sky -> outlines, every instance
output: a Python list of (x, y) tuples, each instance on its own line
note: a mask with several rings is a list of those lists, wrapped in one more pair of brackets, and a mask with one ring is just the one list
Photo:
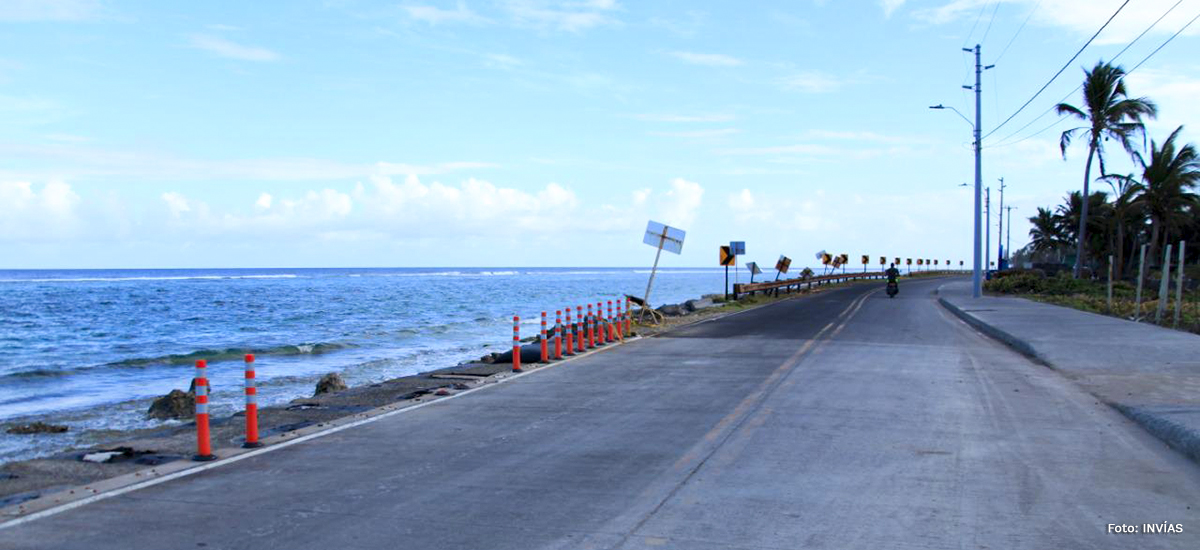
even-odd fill
[[(437, 266), (644, 266), (655, 254), (641, 239), (649, 219), (688, 231), (682, 255), (664, 254), (663, 267), (717, 266), (718, 245), (745, 240), (748, 260), (769, 266), (783, 253), (805, 266), (819, 250), (859, 255), (971, 261), (972, 209), (972, 124), (939, 103), (974, 119), (973, 55), (961, 49), (981, 44), (983, 63), (996, 65), (982, 76), (983, 183), (991, 188), (991, 256), (997, 253), (1000, 178), (1004, 178), (1014, 249), (1028, 242), (1028, 216), (1082, 186), (1086, 148), (1078, 143), (1061, 154), (1057, 135), (1075, 125), (1048, 112), (1059, 100), (1077, 104), (1084, 70), (1104, 58), (1126, 67), (1128, 91), (1156, 101), (1160, 116), (1147, 127), (1158, 142), (1182, 124), (1186, 141), (1200, 141), (1199, 22), (1150, 55), (1200, 13), (1200, 0), (806, 0), (759, 2), (588, 0), (479, 0), (228, 2), (137, 2), (114, 0), (6, 0), (0, 3), (0, 268), (414, 267)], [(1134, 166), (1117, 146), (1108, 146), (1109, 171), (1129, 174)], [(1070, 60), (1123, 3), (1124, 7), (1076, 60)]]

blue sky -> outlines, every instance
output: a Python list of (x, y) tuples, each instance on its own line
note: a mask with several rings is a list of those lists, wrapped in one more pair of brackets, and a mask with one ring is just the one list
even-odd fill
[[(717, 245), (745, 239), (750, 259), (770, 265), (781, 252), (805, 262), (820, 248), (841, 253), (970, 260), (971, 194), (957, 185), (973, 178), (970, 127), (952, 112), (927, 109), (941, 102), (973, 118), (971, 57), (960, 49), (981, 42), (984, 62), (997, 64), (983, 76), (985, 134), (1032, 96), (1120, 6), (1124, 0), (917, 0), (755, 2), (639, 2), (608, 0), (323, 1), (166, 3), (105, 0), (8, 0), (0, 6), (0, 268), (431, 266), (629, 266), (649, 263), (654, 252), (640, 242), (648, 218), (688, 230), (683, 256), (666, 258), (664, 265), (715, 266)], [(998, 178), (1005, 177), (1014, 220), (1013, 247), (1027, 242), (1025, 217), (1081, 185), (1085, 149), (1059, 154), (1056, 136), (1069, 125), (1044, 112), (1079, 85), (1083, 67), (1114, 56), (1177, 1), (1132, 0), (1067, 70), (1011, 122), (985, 139), (984, 178), (998, 207)], [(1156, 54), (1128, 78), (1130, 92), (1157, 100), (1161, 113), (1149, 133), (1160, 140), (1180, 123), (1194, 142), (1200, 87), (1196, 24)], [(1116, 61), (1130, 69), (1200, 12), (1200, 0), (1184, 0)], [(1110, 171), (1127, 173), (1132, 166), (1114, 149)]]

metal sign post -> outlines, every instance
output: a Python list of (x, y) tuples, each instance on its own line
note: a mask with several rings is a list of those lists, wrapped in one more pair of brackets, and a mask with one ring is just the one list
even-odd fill
[(755, 275), (763, 273), (759, 267), (756, 262), (747, 262), (745, 265), (750, 272), (751, 278), (750, 282), (753, 284), (753, 279)]
[(643, 319), (650, 306), (649, 299), (661, 254), (664, 249), (677, 255), (681, 253), (686, 232), (677, 228), (673, 228), (657, 222), (649, 221), (644, 237), (643, 242), (657, 249), (655, 259), (643, 300), (642, 308), (639, 316), (639, 320)]
[(736, 274), (736, 257), (732, 252), (732, 246), (719, 246), (719, 264), (725, 268), (725, 278), (724, 295), (726, 300), (728, 300), (729, 294), (729, 282), (728, 280), (729, 268), (730, 264), (735, 266), (735, 276)]
[(786, 255), (781, 255), (776, 265), (777, 275), (775, 280), (778, 281), (780, 274), (787, 273), (790, 267), (791, 259), (785, 256)]
[(731, 241), (729, 245), (732, 255), (734, 256), (734, 260), (732, 264), (734, 268), (734, 283), (737, 284), (738, 282), (737, 256), (745, 255), (745, 241)]

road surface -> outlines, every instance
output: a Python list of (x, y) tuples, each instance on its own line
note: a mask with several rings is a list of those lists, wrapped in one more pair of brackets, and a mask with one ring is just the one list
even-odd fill
[[(896, 299), (888, 299), (878, 284), (858, 285), (761, 308), (629, 344), (456, 398), (205, 472), (125, 494), (0, 531), (0, 548), (27, 549), (489, 549), (585, 548), (752, 549), (847, 549), (1200, 548), (1200, 469), (1059, 375), (976, 333), (937, 305), (932, 293), (940, 281), (909, 281)], [(1108, 525), (1163, 524), (1182, 525), (1182, 534), (1110, 534)]]

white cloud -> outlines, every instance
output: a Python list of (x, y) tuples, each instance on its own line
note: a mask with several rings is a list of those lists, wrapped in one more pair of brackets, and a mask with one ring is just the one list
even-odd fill
[(540, 28), (549, 28), (570, 32), (576, 32), (600, 26), (617, 24), (618, 20), (611, 16), (611, 12), (617, 11), (620, 7), (614, 0), (579, 0), (575, 1), (547, 0), (507, 0), (503, 5), (516, 24)]
[(744, 65), (743, 61), (735, 57), (723, 54), (716, 54), (700, 53), (681, 51), (669, 52), (670, 55), (690, 64), (709, 66), (730, 67)]
[(797, 155), (807, 155), (830, 156), (838, 154), (844, 151), (839, 149), (823, 145), (809, 144), (794, 144), (790, 145), (726, 149), (718, 151), (718, 154), (727, 155), (778, 155), (782, 154)]
[(806, 132), (805, 137), (828, 140), (851, 141), (908, 145), (933, 143), (931, 139), (919, 136), (888, 135), (870, 131), (848, 131), (840, 130), (834, 131), (813, 129)]
[(507, 69), (523, 65), (523, 61), (511, 55), (494, 53), (484, 55), (484, 57), (488, 64), (488, 65)]
[(0, 4), (0, 21), (9, 22), (54, 21), (76, 21), (90, 19), (100, 14), (101, 6), (99, 0), (6, 0)]
[(166, 192), (161, 195), (162, 200), (166, 203), (167, 208), (172, 217), (178, 219), (185, 213), (190, 212), (192, 209), (187, 198), (177, 192)]
[(730, 196), (729, 204), (732, 210), (737, 211), (749, 211), (754, 207), (755, 201), (752, 192), (748, 189), (743, 188), (740, 192)]
[(20, 181), (0, 182), (0, 241), (40, 241), (69, 236), (77, 232), (79, 224), (77, 209), (81, 199), (68, 184), (60, 181), (51, 181), (37, 188), (30, 182)]
[[(1022, 9), (1035, 9), (1031, 23), (1037, 25), (1068, 29), (1080, 36), (1090, 36), (1108, 20), (1124, 0), (1011, 0), (996, 0), (1002, 2), (1021, 5)], [(1175, 4), (1177, 0), (1143, 0), (1126, 6), (1096, 40), (1096, 44), (1116, 44), (1128, 42), (1137, 36)], [(932, 24), (947, 24), (977, 17), (981, 9), (994, 0), (954, 0), (936, 7), (913, 10), (913, 18)], [(1154, 28), (1152, 34), (1171, 34), (1184, 26), (1196, 13), (1186, 9), (1175, 9)], [(1193, 25), (1183, 34), (1193, 36), (1200, 32), (1200, 28)]]
[(37, 96), (13, 96), (0, 94), (0, 118), (7, 123), (33, 124), (37, 125), (55, 121), (62, 118), (67, 110), (57, 101)]
[(649, 135), (668, 137), (675, 137), (697, 139), (713, 138), (733, 135), (741, 132), (741, 130), (732, 128), (726, 128), (722, 129), (714, 129), (690, 131), (668, 132), (649, 132)]
[(276, 200), (270, 194), (262, 193), (255, 202), (251, 214), (230, 213), (217, 213), (203, 200), (190, 198), (178, 192), (167, 192), (162, 194), (169, 225), (177, 229), (197, 234), (211, 235), (218, 234), (237, 234), (242, 231), (250, 231), (249, 235), (258, 236), (271, 231), (289, 236), (298, 232), (322, 235), (327, 231), (339, 231), (354, 209), (354, 201), (349, 194), (328, 188), (319, 190), (308, 190), (294, 198), (283, 198)]
[(885, 16), (890, 18), (893, 13), (905, 3), (905, 0), (880, 0), (880, 4), (883, 9)]
[[(495, 164), (473, 161), (458, 161), (424, 165), (390, 162), (356, 164), (316, 158), (281, 158), (234, 160), (199, 160), (141, 151), (116, 150), (70, 144), (0, 144), (0, 154), (35, 162), (52, 167), (41, 171), (68, 178), (81, 177), (114, 177), (157, 180), (237, 180), (290, 181), (355, 179), (371, 175), (395, 175), (410, 174), (427, 175), (448, 173), (457, 171), (495, 168)], [(12, 172), (0, 171), (0, 177)]]
[(845, 83), (843, 79), (824, 73), (817, 71), (808, 71), (783, 78), (780, 81), (781, 86), (786, 90), (797, 91), (808, 93), (826, 93), (836, 91), (842, 87)]
[(407, 5), (402, 7), (412, 19), (426, 22), (432, 25), (444, 23), (483, 23), (487, 20), (471, 10), (462, 2), (458, 2), (455, 9), (444, 9), (433, 6), (419, 5)]
[(248, 61), (276, 61), (280, 56), (276, 52), (260, 47), (242, 45), (220, 37), (203, 34), (194, 34), (189, 37), (192, 47), (210, 52), (222, 57)]
[(1200, 119), (1200, 104), (1195, 99), (1200, 96), (1200, 77), (1194, 76), (1199, 72), (1196, 67), (1151, 68), (1143, 67), (1126, 78), (1126, 83), (1130, 94), (1136, 97), (1145, 96), (1151, 98), (1158, 106), (1159, 112), (1157, 120), (1147, 121), (1150, 137), (1160, 142), (1181, 123), (1186, 127), (1181, 134), (1181, 139), (1190, 142), (1200, 139), (1196, 132)]
[(701, 204), (704, 190), (698, 183), (688, 181), (681, 178), (675, 178), (671, 183), (671, 188), (665, 195), (664, 201), (659, 207), (659, 215), (661, 222), (671, 226), (686, 228), (691, 227)]
[(632, 117), (639, 120), (658, 122), (727, 122), (735, 120), (735, 116), (727, 114), (712, 114), (690, 115), (668, 114), (637, 114)]

